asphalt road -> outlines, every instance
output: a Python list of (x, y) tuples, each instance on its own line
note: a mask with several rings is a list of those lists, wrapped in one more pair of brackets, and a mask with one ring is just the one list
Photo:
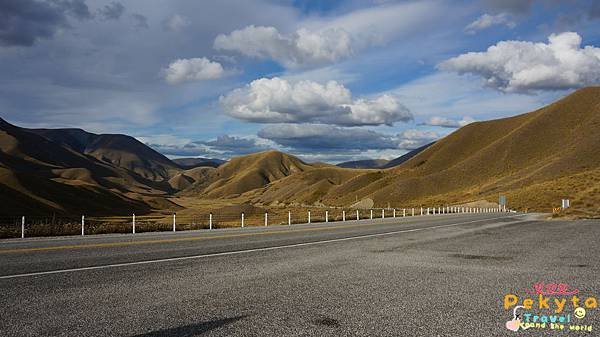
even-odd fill
[[(513, 314), (502, 307), (504, 294), (511, 293), (525, 295), (525, 289), (537, 282), (567, 283), (585, 295), (600, 296), (598, 245), (600, 241), (600, 221), (544, 221), (533, 215), (509, 214), (457, 214), (369, 221), (253, 228), (193, 232), (13, 240), (0, 242), (0, 336), (416, 336), (505, 336), (514, 333), (505, 329), (505, 323)], [(600, 309), (588, 309), (586, 318), (577, 322), (593, 325), (593, 332), (570, 332), (562, 335), (596, 335), (600, 326)], [(531, 336), (561, 335), (556, 331), (530, 329), (521, 333)], [(567, 306), (564, 312), (572, 313), (574, 308)]]

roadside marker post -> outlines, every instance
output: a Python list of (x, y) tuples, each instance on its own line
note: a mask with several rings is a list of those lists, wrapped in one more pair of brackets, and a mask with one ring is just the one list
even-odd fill
[(245, 215), (243, 211), (241, 214), (241, 228), (244, 228), (244, 221)]
[(359, 210), (356, 210), (356, 219), (357, 221), (360, 220), (359, 214)]
[(394, 207), (393, 212), (393, 218), (396, 218), (396, 210)]
[(372, 221), (373, 217), (373, 211), (371, 208), (370, 213), (370, 218)]
[(406, 210), (404, 207), (403, 212), (403, 217), (406, 217)]
[(22, 216), (21, 227), (21, 238), (25, 238), (25, 216)]
[(288, 211), (288, 226), (291, 226), (291, 211)]
[(86, 216), (82, 215), (81, 220), (81, 236), (84, 236), (85, 234), (85, 217)]
[(325, 214), (325, 222), (328, 223), (329, 222), (328, 219), (328, 212), (326, 209)]
[(268, 226), (268, 214), (269, 213), (265, 212), (264, 219), (264, 223), (265, 227)]
[(212, 212), (209, 215), (209, 230), (212, 230), (213, 225), (212, 222), (213, 215)]
[(173, 220), (172, 222), (173, 232), (176, 232), (176, 215), (177, 214), (173, 213)]
[(342, 214), (342, 221), (346, 222), (344, 221), (346, 221), (346, 214), (345, 209)]
[(415, 211), (413, 207), (412, 209), (412, 215), (414, 218), (415, 215)]
[(135, 234), (136, 232), (136, 217), (134, 213), (132, 216), (132, 234)]
[(385, 209), (382, 209), (382, 219), (385, 219)]
[(311, 213), (312, 212), (308, 211), (308, 224), (312, 223), (311, 222)]

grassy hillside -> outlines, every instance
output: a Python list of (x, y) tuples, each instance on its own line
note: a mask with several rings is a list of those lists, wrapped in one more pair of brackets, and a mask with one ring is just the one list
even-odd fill
[(209, 172), (205, 180), (198, 181), (187, 190), (186, 194), (194, 194), (212, 198), (219, 198), (236, 196), (255, 189), (262, 188), (272, 182), (288, 176), (316, 168), (303, 162), (297, 158), (277, 151), (267, 151), (231, 159), (230, 161)]
[[(39, 134), (10, 124), (0, 119), (0, 201), (3, 205), (0, 214), (6, 215), (59, 213), (64, 214), (130, 214), (131, 212), (146, 213), (151, 211), (155, 205), (170, 205), (163, 200), (170, 189), (168, 185), (149, 180), (106, 162), (77, 151), (77, 139), (69, 136), (71, 145), (55, 142)], [(78, 132), (77, 135), (85, 135)]]
[(594, 87), (580, 90), (559, 101), (539, 110), (514, 117), (470, 124), (445, 137), (400, 165), (389, 169), (360, 173), (336, 183), (333, 179), (345, 175), (339, 170), (332, 170), (320, 177), (324, 181), (330, 179), (328, 184), (319, 185), (319, 196), (315, 201), (314, 194), (296, 193), (297, 180), (305, 179), (295, 176), (290, 176), (270, 186), (258, 199), (262, 202), (313, 202), (336, 205), (349, 205), (361, 198), (373, 199), (376, 206), (399, 205), (416, 205), (436, 203), (457, 203), (485, 199), (495, 202), (500, 194), (506, 194), (512, 207), (527, 208), (548, 211), (559, 205), (561, 198), (572, 198), (574, 207), (589, 208), (586, 201), (580, 198), (590, 189), (595, 190), (598, 185), (594, 174), (600, 167), (600, 138), (596, 131), (600, 123), (600, 88)]
[(114, 134), (103, 134), (99, 135), (91, 133), (78, 129), (32, 129), (31, 132), (42, 136), (56, 143), (70, 148), (77, 152), (91, 156), (99, 160), (135, 173), (144, 178), (155, 181), (162, 181), (167, 180), (181, 171), (179, 166), (163, 155), (154, 150), (132, 137), (126, 135)]

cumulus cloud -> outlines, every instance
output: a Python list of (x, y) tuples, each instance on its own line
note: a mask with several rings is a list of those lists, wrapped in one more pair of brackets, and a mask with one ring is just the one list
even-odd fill
[(171, 84), (175, 84), (184, 82), (217, 79), (224, 76), (225, 72), (221, 64), (202, 57), (203, 58), (179, 59), (173, 62), (166, 68), (162, 71), (167, 82)]
[(581, 38), (576, 32), (567, 32), (559, 34), (552, 34), (549, 38), (549, 43), (537, 43), (522, 41), (502, 41), (490, 47), (484, 52), (472, 52), (455, 57), (443, 62), (438, 67), (443, 70), (452, 71), (462, 74), (468, 73), (478, 75), (485, 79), (486, 85), (505, 92), (527, 92), (543, 90), (554, 90), (569, 89), (598, 84), (600, 80), (600, 49), (593, 46), (581, 47)]
[(112, 2), (99, 9), (98, 12), (101, 17), (106, 20), (119, 20), (125, 11), (125, 8), (121, 3), (112, 1), (114, 2)]
[(282, 34), (274, 27), (257, 26), (251, 25), (239, 30), (234, 31), (227, 35), (223, 34), (218, 35), (214, 42), (214, 48), (220, 50), (235, 51), (247, 56), (265, 59), (272, 59), (285, 66), (293, 68), (308, 65), (332, 63), (348, 57), (353, 54), (352, 39), (349, 33), (342, 29), (336, 28), (330, 28), (319, 31), (313, 31), (303, 28), (291, 34)]
[(430, 118), (421, 124), (422, 125), (436, 126), (448, 128), (459, 128), (471, 123), (475, 122), (476, 120), (468, 116), (464, 116), (462, 120), (457, 120), (451, 119), (444, 117), (435, 116)]
[(204, 157), (229, 158), (233, 156), (243, 155), (268, 150), (270, 147), (259, 139), (250, 137), (241, 137), (224, 135), (212, 140), (204, 141), (191, 141), (168, 136), (138, 137), (140, 140), (159, 152), (166, 155), (195, 157), (200, 156)]
[(299, 125), (295, 124), (281, 124), (266, 127), (258, 132), (258, 136), (290, 149), (300, 151), (332, 152), (339, 151), (355, 151), (376, 150), (395, 149), (408, 150), (417, 148), (439, 138), (439, 134), (431, 131), (407, 130), (397, 134), (386, 134), (362, 128), (342, 128), (330, 125), (320, 124)]
[(484, 14), (474, 21), (465, 27), (464, 31), (469, 34), (474, 34), (479, 31), (483, 30), (496, 25), (505, 25), (510, 28), (514, 28), (517, 24), (515, 22), (510, 20), (509, 16), (505, 13), (501, 13), (496, 15)]
[(189, 26), (191, 23), (189, 19), (185, 17), (178, 14), (175, 14), (163, 21), (163, 28), (168, 31), (174, 32), (178, 32), (180, 31), (187, 26)]
[(62, 29), (69, 28), (68, 17), (83, 20), (91, 19), (93, 16), (83, 0), (40, 1), (34, 0), (4, 0), (0, 2), (0, 45), (9, 46), (32, 46), (36, 40), (52, 38), (58, 30)]
[(391, 125), (399, 121), (407, 122), (413, 118), (409, 110), (397, 101), (393, 96), (385, 95), (370, 99), (354, 99), (350, 91), (342, 85), (334, 81), (330, 81), (325, 84), (309, 81), (300, 81), (292, 84), (287, 80), (275, 77), (271, 79), (265, 78), (255, 80), (245, 87), (237, 89), (219, 99), (227, 114), (235, 118), (251, 122), (264, 123), (314, 123), (333, 124), (345, 126), (374, 125)]

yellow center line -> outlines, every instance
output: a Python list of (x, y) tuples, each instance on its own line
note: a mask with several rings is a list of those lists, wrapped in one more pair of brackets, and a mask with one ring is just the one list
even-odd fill
[(365, 224), (343, 225), (337, 225), (329, 227), (311, 228), (296, 229), (290, 230), (270, 231), (250, 233), (231, 234), (225, 235), (219, 235), (203, 237), (192, 237), (165, 239), (116, 242), (89, 244), (69, 245), (42, 247), (22, 248), (8, 249), (0, 250), (0, 254), (21, 253), (49, 251), (76, 249), (103, 248), (114, 247), (119, 247), (135, 245), (156, 244), (204, 240), (221, 239), (246, 237), (264, 235), (273, 235), (306, 232), (310, 232), (325, 231), (333, 229), (341, 229), (367, 227), (389, 224), (393, 224), (395, 221), (390, 222), (385, 222)]

